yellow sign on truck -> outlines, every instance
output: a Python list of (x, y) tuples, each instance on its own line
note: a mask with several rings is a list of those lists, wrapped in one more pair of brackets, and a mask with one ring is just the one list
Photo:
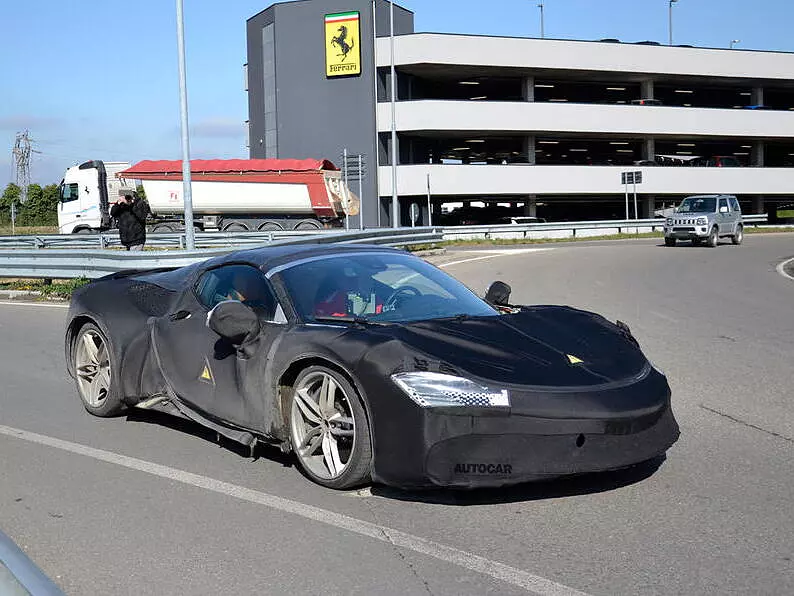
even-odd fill
[(333, 77), (357, 75), (361, 74), (360, 25), (360, 13), (355, 11), (325, 15), (326, 76)]

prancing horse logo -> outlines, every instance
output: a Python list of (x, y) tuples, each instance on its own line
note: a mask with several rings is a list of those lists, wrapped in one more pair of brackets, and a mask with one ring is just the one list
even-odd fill
[(349, 53), (354, 47), (355, 41), (353, 40), (349, 43), (347, 42), (348, 30), (346, 26), (343, 25), (339, 27), (337, 36), (332, 37), (331, 41), (331, 45), (339, 46), (341, 53), (337, 55), (342, 58), (343, 63)]

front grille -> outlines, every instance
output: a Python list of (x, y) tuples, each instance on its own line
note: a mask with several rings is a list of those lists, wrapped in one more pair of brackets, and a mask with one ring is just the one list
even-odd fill
[(696, 225), (696, 221), (695, 217), (690, 219), (677, 219), (674, 221), (674, 225)]
[(673, 230), (675, 232), (694, 232), (696, 228), (692, 227), (687, 227), (683, 226), (685, 227), (674, 227)]

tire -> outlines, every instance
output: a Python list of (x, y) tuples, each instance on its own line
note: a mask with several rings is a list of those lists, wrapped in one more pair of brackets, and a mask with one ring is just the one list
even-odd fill
[(76, 334), (72, 350), (72, 355), (76, 386), (83, 405), (88, 412), (98, 417), (112, 417), (122, 412), (124, 408), (121, 398), (117, 380), (114, 373), (118, 368), (112, 349), (104, 333), (95, 324), (87, 323)]
[(702, 240), (701, 239), (697, 237), (693, 237), (692, 240), (692, 245), (695, 246), (699, 246), (702, 244)]
[(73, 233), (80, 234), (91, 234), (94, 232), (89, 228), (81, 228), (77, 230)]
[(174, 230), (175, 231), (173, 227), (169, 225), (157, 225), (152, 228), (152, 233), (174, 233)]
[(246, 225), (239, 223), (232, 223), (223, 228), (223, 232), (239, 232), (250, 231)]
[(708, 247), (713, 248), (717, 246), (718, 242), (718, 231), (715, 225), (711, 230), (711, 231), (707, 239), (706, 243)]
[(258, 231), (283, 231), (283, 226), (277, 222), (271, 221), (267, 221), (263, 223), (258, 227)]
[(733, 245), (740, 245), (743, 240), (743, 226), (738, 224), (735, 234), (731, 238)]
[[(323, 366), (312, 366), (303, 370), (294, 382), (289, 404), (289, 429), (291, 442), (299, 467), (307, 477), (319, 485), (343, 491), (369, 482), (372, 459), (372, 444), (369, 424), (360, 397), (350, 383), (340, 373)], [(331, 402), (326, 401), (329, 394), (323, 392), (330, 392)]]
[(672, 237), (665, 237), (664, 242), (666, 247), (672, 247), (676, 246), (676, 238)]
[(318, 230), (322, 229), (322, 225), (319, 221), (313, 220), (303, 220), (295, 225), (294, 230)]

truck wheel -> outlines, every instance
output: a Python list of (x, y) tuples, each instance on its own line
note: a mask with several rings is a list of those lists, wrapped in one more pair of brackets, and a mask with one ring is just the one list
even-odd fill
[(93, 231), (89, 228), (81, 228), (79, 229), (74, 231), (74, 233), (79, 234), (91, 234), (92, 232)]
[(279, 223), (271, 221), (267, 221), (260, 225), (258, 229), (260, 231), (283, 231), (283, 227)]
[(224, 228), (223, 231), (228, 232), (237, 232), (250, 231), (246, 225), (239, 223), (231, 223)]
[(314, 220), (302, 220), (295, 226), (294, 230), (318, 230), (322, 228), (322, 224), (318, 221)]
[(172, 233), (175, 231), (173, 227), (169, 225), (157, 225), (153, 227), (152, 232), (155, 233)]
[(739, 245), (742, 243), (743, 239), (743, 226), (739, 225), (738, 227), (737, 225), (736, 233), (732, 236), (731, 240), (734, 245)]
[(718, 243), (718, 231), (715, 225), (711, 230), (707, 240), (707, 245), (712, 248), (716, 247)]
[(665, 237), (664, 242), (665, 242), (665, 246), (669, 247), (673, 247), (676, 246), (676, 238), (670, 237)]

